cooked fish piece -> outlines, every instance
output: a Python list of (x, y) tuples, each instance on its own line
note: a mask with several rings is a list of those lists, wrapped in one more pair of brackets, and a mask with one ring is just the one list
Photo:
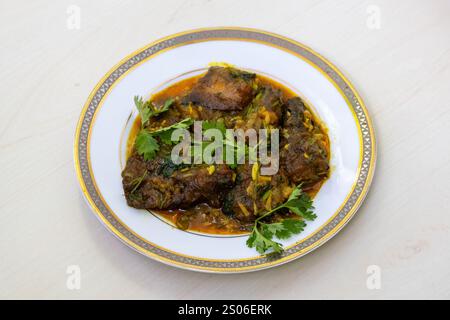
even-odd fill
[(329, 168), (327, 154), (325, 148), (321, 147), (310, 133), (306, 132), (290, 132), (288, 137), (280, 152), (280, 156), (281, 166), (284, 170), (291, 181), (296, 184), (303, 183), (305, 188), (327, 177)]
[(200, 166), (194, 167), (186, 171), (176, 171), (171, 177), (176, 183), (184, 186), (184, 197), (183, 206), (185, 205), (190, 206), (201, 201), (208, 203), (210, 206), (218, 208), (222, 205), (224, 194), (234, 185), (233, 172), (227, 165)]
[(191, 102), (211, 109), (224, 110), (241, 110), (250, 103), (253, 97), (253, 93), (252, 82), (256, 75), (228, 67), (210, 67), (207, 72), (194, 86), (190, 94), (186, 97), (185, 102)]
[(283, 128), (280, 156), (280, 166), (291, 181), (296, 184), (303, 183), (303, 188), (305, 189), (324, 179), (328, 176), (329, 169), (327, 148), (325, 142), (326, 137), (319, 128), (313, 121), (311, 115), (300, 98), (296, 97), (287, 101), (286, 106), (286, 113), (284, 119), (284, 130)]
[(294, 97), (286, 101), (285, 108), (285, 112), (283, 126), (285, 128), (296, 128), (303, 129), (305, 128), (304, 123), (304, 113), (306, 108), (302, 100), (298, 97)]
[(153, 209), (165, 209), (188, 208), (198, 203), (203, 202), (208, 204), (213, 207), (220, 207), (222, 203), (224, 195), (233, 185), (233, 172), (225, 165), (216, 165), (213, 170), (208, 166), (199, 166), (191, 168), (184, 168), (178, 167), (166, 159), (161, 158), (157, 158), (151, 161), (146, 161), (140, 156), (135, 154), (130, 157), (122, 174), (123, 180), (123, 185), (127, 202), (131, 206), (136, 208)]

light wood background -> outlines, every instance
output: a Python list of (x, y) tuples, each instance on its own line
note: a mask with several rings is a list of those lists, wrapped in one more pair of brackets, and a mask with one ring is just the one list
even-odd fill
[[(192, 0), (136, 1), (11, 1), (0, 0), (0, 169), (0, 298), (164, 298), (168, 299), (197, 298), (307, 299), (312, 298), (450, 298), (450, 1), (331, 1)], [(378, 165), (371, 191), (360, 211), (342, 232), (318, 250), (299, 260), (273, 269), (240, 275), (213, 275), (180, 270), (155, 262), (129, 249), (108, 232), (96, 219), (82, 198), (74, 172), (72, 149), (76, 123), (83, 104), (94, 85), (112, 66), (129, 53), (158, 38), (183, 30), (208, 26), (240, 26), (260, 28), (293, 38), (315, 49), (336, 64), (353, 82), (365, 101), (374, 122), (378, 141)], [(381, 290), (369, 290), (366, 285), (368, 265), (378, 265), (381, 270)], [(81, 270), (81, 290), (68, 290), (66, 268), (77, 264)], [(80, 29), (67, 29), (67, 7), (74, 4), (81, 9)], [(380, 14), (380, 29), (374, 29), (373, 18), (377, 9)]]

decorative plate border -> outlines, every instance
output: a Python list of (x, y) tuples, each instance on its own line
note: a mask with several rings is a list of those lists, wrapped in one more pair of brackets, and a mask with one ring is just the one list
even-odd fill
[[(126, 57), (108, 72), (100, 81), (90, 95), (83, 109), (77, 126), (74, 147), (75, 166), (77, 175), (83, 194), (100, 220), (122, 241), (139, 252), (167, 264), (193, 270), (201, 271), (226, 273), (252, 271), (282, 264), (304, 255), (315, 249), (335, 235), (353, 216), (366, 196), (374, 173), (376, 162), (376, 148), (374, 132), (368, 113), (361, 99), (354, 88), (338, 69), (327, 60), (311, 49), (297, 42), (279, 35), (259, 30), (233, 27), (222, 27), (193, 30), (172, 35), (152, 43)], [(142, 238), (123, 224), (107, 205), (97, 188), (91, 172), (89, 160), (89, 144), (90, 130), (95, 118), (95, 114), (101, 104), (103, 99), (118, 80), (141, 63), (162, 52), (186, 44), (213, 40), (237, 40), (258, 42), (279, 48), (297, 56), (312, 65), (329, 79), (341, 93), (352, 110), (357, 121), (360, 138), (362, 159), (360, 161), (358, 177), (352, 191), (337, 213), (312, 235), (287, 248), (281, 255), (276, 256), (270, 255), (258, 256), (253, 258), (234, 260), (213, 260), (183, 255), (158, 246)]]

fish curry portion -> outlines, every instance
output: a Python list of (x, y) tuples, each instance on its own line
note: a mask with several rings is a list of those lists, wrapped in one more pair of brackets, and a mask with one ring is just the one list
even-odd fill
[[(329, 139), (325, 129), (302, 99), (284, 86), (266, 77), (227, 66), (213, 66), (204, 74), (180, 81), (152, 96), (149, 101), (135, 100), (141, 115), (135, 122), (129, 140), (128, 160), (122, 174), (124, 192), (128, 205), (135, 208), (150, 210), (171, 221), (179, 228), (217, 234), (234, 234), (248, 232), (255, 219), (286, 202), (295, 187), (299, 185), (305, 193), (314, 196), (330, 173), (329, 160), (330, 156)], [(215, 128), (223, 131), (227, 129), (279, 129), (279, 171), (273, 175), (261, 175), (259, 163), (229, 164), (176, 164), (171, 159), (171, 151), (174, 145), (168, 138), (171, 129), (181, 127), (192, 131), (192, 121), (203, 121), (203, 128)], [(291, 215), (288, 209), (281, 210), (267, 218), (270, 222), (279, 221)]]

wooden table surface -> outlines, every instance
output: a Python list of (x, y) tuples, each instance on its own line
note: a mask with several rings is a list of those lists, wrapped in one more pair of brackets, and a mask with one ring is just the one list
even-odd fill
[[(0, 51), (1, 71), (0, 84), (0, 163), (2, 180), (0, 187), (0, 298), (163, 298), (167, 299), (200, 298), (304, 299), (313, 298), (450, 298), (450, 1), (358, 1), (244, 1), (240, 0), (88, 1), (12, 1), (0, 0)], [(291, 37), (313, 48), (336, 64), (353, 82), (365, 101), (374, 122), (378, 143), (378, 164), (371, 191), (356, 217), (334, 238), (315, 252), (281, 267), (247, 274), (227, 275), (204, 274), (176, 269), (151, 260), (131, 250), (120, 242), (99, 223), (83, 200), (74, 171), (72, 148), (76, 123), (83, 104), (94, 85), (112, 66), (129, 53), (160, 37), (184, 30), (209, 26), (239, 26), (259, 28)], [(367, 286), (368, 267), (374, 265), (380, 272), (380, 289)], [(78, 266), (81, 273), (80, 289), (67, 286), (71, 266)], [(79, 9), (80, 25), (74, 17)]]

